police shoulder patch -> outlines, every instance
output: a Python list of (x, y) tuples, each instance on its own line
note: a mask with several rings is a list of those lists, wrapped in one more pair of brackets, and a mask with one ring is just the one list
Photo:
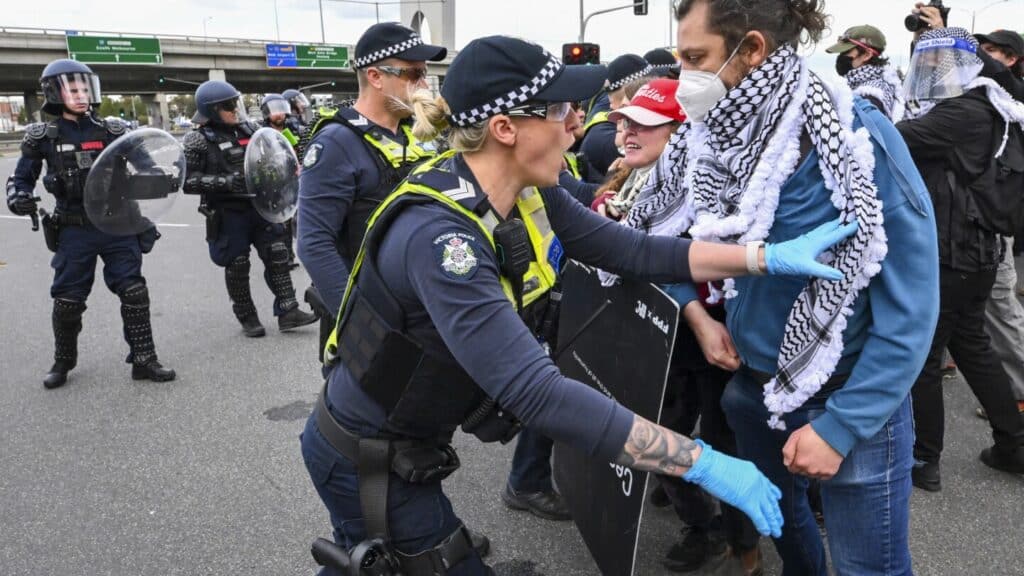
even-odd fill
[(310, 168), (316, 164), (319, 159), (320, 153), (323, 147), (323, 145), (319, 143), (313, 143), (305, 151), (303, 159), (303, 168)]
[(453, 279), (466, 280), (472, 278), (479, 266), (479, 260), (483, 255), (482, 248), (474, 235), (462, 232), (452, 231), (437, 235), (432, 242), (436, 261), (442, 272), (448, 277)]

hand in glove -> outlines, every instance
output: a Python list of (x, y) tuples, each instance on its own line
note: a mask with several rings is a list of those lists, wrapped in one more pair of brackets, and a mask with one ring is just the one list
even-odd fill
[(22, 191), (18, 191), (11, 194), (7, 197), (7, 203), (8, 207), (13, 214), (21, 216), (27, 216), (36, 213), (37, 209), (37, 198), (33, 197), (31, 193)]
[(778, 502), (782, 493), (750, 462), (731, 457), (716, 451), (700, 440), (695, 441), (703, 449), (693, 466), (681, 477), (685, 480), (697, 484), (710, 494), (722, 501), (744, 512), (750, 519), (761, 534), (780, 538), (783, 519)]
[(841, 280), (843, 276), (839, 271), (816, 260), (818, 255), (835, 244), (854, 234), (859, 227), (856, 221), (844, 225), (837, 219), (826, 223), (794, 239), (775, 244), (766, 244), (764, 256), (768, 274), (775, 275), (815, 276), (830, 280)]

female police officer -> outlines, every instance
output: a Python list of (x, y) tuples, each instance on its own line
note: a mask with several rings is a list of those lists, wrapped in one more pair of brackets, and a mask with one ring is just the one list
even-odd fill
[(646, 236), (593, 214), (558, 187), (538, 191), (537, 186), (553, 186), (577, 121), (568, 103), (594, 93), (604, 82), (603, 67), (566, 66), (535, 44), (500, 36), (474, 40), (452, 61), (440, 98), (416, 97), (417, 138), (431, 140), (443, 126), (450, 126), (451, 151), (421, 166), (376, 210), (353, 268), (339, 320), (325, 352), (329, 370), (328, 383), (302, 437), (303, 456), (315, 487), (329, 510), (336, 540), (364, 567), (386, 565), (405, 574), (487, 574), (439, 482), (459, 464), (448, 443), (457, 425), (487, 441), (510, 438), (519, 422), (599, 458), (643, 470), (681, 476), (747, 513), (763, 534), (780, 534), (779, 492), (755, 467), (645, 420), (590, 387), (562, 376), (531, 330), (565, 255), (625, 275), (654, 281), (703, 280), (761, 272), (836, 277), (836, 273), (813, 258), (856, 228), (829, 224), (793, 241), (776, 245), (730, 246)]

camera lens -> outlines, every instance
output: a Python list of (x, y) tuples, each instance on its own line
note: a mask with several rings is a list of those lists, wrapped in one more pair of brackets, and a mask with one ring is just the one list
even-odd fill
[(926, 24), (922, 21), (918, 15), (912, 14), (905, 17), (904, 25), (907, 30), (911, 32), (916, 32), (920, 29), (926, 27)]

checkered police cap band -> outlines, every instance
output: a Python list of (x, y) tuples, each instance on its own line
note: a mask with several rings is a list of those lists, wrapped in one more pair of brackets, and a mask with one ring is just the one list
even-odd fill
[(477, 107), (451, 115), (449, 120), (452, 125), (462, 127), (471, 126), (498, 114), (504, 113), (517, 106), (525, 103), (538, 94), (548, 85), (563, 68), (563, 64), (551, 54), (545, 51), (548, 60), (535, 77), (527, 83), (503, 96)]
[(607, 91), (611, 92), (623, 87), (632, 82), (646, 76), (653, 75), (655, 71), (654, 67), (648, 64), (646, 67), (613, 83), (607, 83), (606, 88)]
[(399, 43), (371, 53), (363, 57), (354, 59), (354, 64), (355, 68), (359, 69), (367, 67), (375, 63), (395, 55), (399, 54), (424, 43), (418, 34), (412, 33), (409, 38)]

